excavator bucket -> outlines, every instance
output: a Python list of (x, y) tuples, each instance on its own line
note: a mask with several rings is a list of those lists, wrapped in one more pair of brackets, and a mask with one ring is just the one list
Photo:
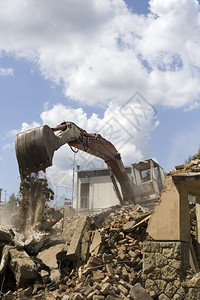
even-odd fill
[(52, 129), (49, 126), (46, 125), (39, 127), (17, 134), (15, 138), (15, 148), (19, 169), (21, 175), (29, 174), (33, 172), (37, 173), (38, 171), (43, 170), (52, 165), (52, 161), (54, 153), (59, 147), (58, 137), (54, 133)]

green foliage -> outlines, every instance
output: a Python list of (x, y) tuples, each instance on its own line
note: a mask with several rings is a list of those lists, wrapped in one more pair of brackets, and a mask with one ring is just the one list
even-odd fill
[(190, 154), (189, 157), (186, 159), (185, 159), (184, 163), (187, 164), (189, 164), (191, 162), (192, 158), (192, 156)]

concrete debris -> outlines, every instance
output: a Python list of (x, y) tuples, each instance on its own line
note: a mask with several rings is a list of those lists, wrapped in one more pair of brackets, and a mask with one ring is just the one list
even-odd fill
[(58, 252), (59, 253), (64, 248), (65, 244), (60, 244), (53, 246), (38, 253), (37, 258), (41, 260), (43, 264), (47, 266), (51, 269), (55, 269), (58, 268), (58, 264), (56, 256)]
[(63, 218), (63, 213), (60, 212), (62, 211), (56, 210), (53, 208), (51, 208), (46, 211), (46, 218), (43, 222), (42, 224), (42, 228), (45, 230), (49, 230), (51, 228), (59, 221)]
[(11, 242), (12, 238), (11, 232), (5, 227), (4, 226), (0, 224), (0, 241), (3, 242)]
[(9, 267), (12, 272), (14, 275), (16, 282), (16, 286), (26, 285), (34, 282), (37, 276), (37, 266), (35, 263), (26, 252), (20, 249), (19, 251), (16, 247), (10, 246), (9, 245), (4, 247), (2, 259), (3, 259), (5, 252), (9, 257)]
[[(60, 239), (58, 239), (58, 228), (54, 231), (48, 232), (42, 231), (30, 230), (28, 235), (22, 238), (14, 230), (14, 237), (10, 236), (11, 241), (18, 240), (10, 246), (5, 245), (1, 254), (2, 260), (1, 267), (2, 273), (11, 278), (11, 282), (3, 285), (3, 291), (5, 299), (36, 299), (100, 299), (134, 299), (130, 294), (137, 282), (142, 283), (141, 275), (142, 271), (142, 246), (146, 236), (147, 221), (142, 222), (136, 229), (129, 228), (128, 232), (122, 227), (129, 222), (133, 222), (135, 224), (145, 216), (142, 210), (135, 211), (133, 205), (129, 206), (118, 208), (114, 210), (110, 209), (105, 212), (89, 216), (73, 217), (67, 217), (68, 223), (63, 223), (67, 226), (71, 225), (67, 232), (64, 224), (60, 229)], [(55, 241), (55, 245), (50, 246), (52, 241)]]
[(31, 229), (40, 229), (38, 230), (48, 229), (52, 226), (58, 221), (59, 221), (62, 216), (61, 212), (55, 212), (53, 208), (52, 209), (48, 209), (47, 203), (53, 199), (54, 195), (53, 191), (48, 187), (47, 178), (40, 178), (38, 174), (32, 173), (31, 175), (21, 176), (20, 190), (21, 198), (19, 205), (19, 212), (13, 218), (13, 225), (22, 233), (27, 236)]
[[(192, 290), (199, 288), (200, 284), (199, 273), (188, 277), (183, 286), (180, 285), (180, 280), (176, 282), (176, 270), (184, 270), (189, 267), (181, 261), (182, 252), (186, 258), (187, 247), (180, 242), (168, 242), (158, 243), (151, 240), (146, 230), (152, 212), (146, 212), (139, 206), (136, 211), (132, 205), (108, 209), (101, 213), (85, 216), (64, 217), (63, 221), (47, 231), (30, 230), (26, 237), (13, 230), (3, 229), (8, 235), (11, 245), (5, 245), (9, 241), (4, 241), (2, 245), (0, 269), (0, 279), (6, 276), (2, 286), (3, 299), (64, 299), (68, 300), (79, 299), (97, 300), (128, 299), (132, 300), (171, 299), (171, 295), (178, 297), (185, 297), (185, 289), (190, 288), (187, 297), (193, 297)], [(195, 224), (192, 222), (192, 231), (195, 232)], [(195, 221), (191, 216), (191, 222)], [(156, 279), (159, 274), (160, 278)]]

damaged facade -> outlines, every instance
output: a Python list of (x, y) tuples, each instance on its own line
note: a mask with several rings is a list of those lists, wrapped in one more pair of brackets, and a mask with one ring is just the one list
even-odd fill
[[(79, 210), (88, 210), (93, 211), (113, 206), (119, 204), (119, 201), (113, 189), (113, 184), (111, 180), (109, 170), (104, 168), (103, 170), (99, 170), (77, 171), (77, 197), (76, 208)], [(158, 197), (164, 185), (164, 171), (162, 167), (153, 160), (151, 159), (132, 164), (130, 168), (125, 168), (126, 172), (133, 183), (134, 189), (134, 194), (136, 203), (146, 207), (152, 208), (155, 201)]]

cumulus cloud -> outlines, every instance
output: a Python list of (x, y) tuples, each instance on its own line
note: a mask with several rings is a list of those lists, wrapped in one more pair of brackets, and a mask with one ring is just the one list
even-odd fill
[(41, 126), (42, 125), (37, 122), (34, 121), (30, 124), (29, 124), (25, 122), (22, 123), (21, 128), (10, 130), (7, 134), (8, 139), (10, 137), (14, 137), (17, 133), (29, 130), (30, 129)]
[(199, 58), (200, 48), (199, 36), (200, 32), (200, 14), (198, 1), (184, 0), (149, 0), (149, 14), (145, 16), (136, 14), (128, 10), (124, 0), (77, 0), (73, 1), (63, 0), (56, 2), (52, 0), (44, 1), (34, 0), (24, 1), (0, 0), (0, 50), (12, 55), (25, 58), (33, 61), (37, 64), (43, 76), (55, 83), (61, 83), (66, 96), (74, 100), (91, 105), (106, 105), (111, 100), (120, 106), (134, 91), (139, 91), (153, 104), (160, 104), (173, 107), (179, 107), (192, 104), (200, 95), (200, 78), (199, 74), (200, 66)]
[(13, 76), (14, 75), (14, 71), (13, 68), (6, 68), (0, 67), (0, 76)]

